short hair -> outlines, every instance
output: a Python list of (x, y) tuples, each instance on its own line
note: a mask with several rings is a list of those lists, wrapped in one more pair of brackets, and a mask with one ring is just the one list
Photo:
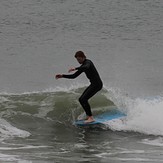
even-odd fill
[(85, 53), (81, 51), (77, 51), (75, 54), (75, 58), (79, 57), (84, 58), (86, 58), (85, 54), (83, 54)]

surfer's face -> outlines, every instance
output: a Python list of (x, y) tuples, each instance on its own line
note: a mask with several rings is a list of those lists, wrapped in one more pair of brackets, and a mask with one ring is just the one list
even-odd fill
[(81, 57), (76, 57), (77, 61), (81, 64), (84, 62), (85, 58)]

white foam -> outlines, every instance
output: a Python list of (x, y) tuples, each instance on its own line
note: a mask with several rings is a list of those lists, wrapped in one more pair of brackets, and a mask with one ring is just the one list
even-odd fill
[[(0, 147), (0, 150), (4, 150), (2, 151), (6, 150), (4, 151), (11, 150), (24, 149), (37, 149), (42, 148), (53, 147), (51, 146), (40, 146), (28, 145), (24, 145), (26, 146), (16, 147)], [(15, 146), (16, 146), (16, 145), (15, 144)]]
[(0, 153), (0, 160), (5, 161), (18, 161), (17, 156), (12, 155), (8, 155)]
[(158, 146), (162, 147), (163, 145), (163, 138), (161, 137), (151, 140), (149, 139), (146, 139), (142, 140), (141, 143), (150, 145), (154, 146)]
[(72, 92), (72, 91), (77, 89), (80, 88), (87, 86), (88, 84), (76, 82), (71, 83), (73, 84), (66, 86), (68, 85), (63, 85), (54, 87), (50, 87), (42, 90), (31, 91), (27, 91), (19, 93), (7, 92), (0, 92), (0, 95), (22, 95), (35, 94), (44, 93), (48, 93), (53, 92), (51, 93), (56, 92)]
[(140, 132), (140, 133), (156, 135), (163, 135), (163, 117), (162, 119), (163, 111), (163, 99), (162, 97), (158, 97), (145, 99), (138, 98), (136, 99), (132, 99), (129, 97), (120, 93), (119, 91), (111, 90), (109, 90), (113, 92), (109, 92), (107, 96), (109, 98), (111, 97), (114, 103), (118, 106), (119, 110), (120, 110), (126, 113), (127, 115), (126, 119), (120, 120), (114, 120), (107, 123), (107, 124), (111, 129), (121, 131), (121, 130), (128, 131)]
[(149, 100), (141, 99), (136, 99), (132, 108), (129, 108), (129, 112), (127, 121), (126, 122), (126, 129), (132, 129), (132, 130), (148, 134), (159, 135), (163, 135), (163, 128), (162, 123), (163, 125), (163, 117), (162, 119), (163, 111), (163, 102), (162, 98), (158, 99), (153, 99)]
[(1, 138), (16, 137), (22, 137), (24, 138), (30, 136), (30, 133), (26, 131), (22, 130), (19, 129), (13, 126), (5, 120), (4, 119), (0, 119), (0, 136)]
[(44, 90), (41, 92), (69, 92), (73, 90), (75, 90), (79, 88), (81, 88), (87, 86), (83, 83), (73, 82), (72, 84), (68, 86), (64, 85), (62, 86), (58, 86), (54, 88), (51, 88), (53, 87)]
[(0, 96), (0, 103), (10, 101), (5, 97), (4, 97)]

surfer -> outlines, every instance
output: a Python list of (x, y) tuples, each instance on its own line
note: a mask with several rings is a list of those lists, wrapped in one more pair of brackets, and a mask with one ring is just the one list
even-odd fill
[(83, 72), (85, 73), (87, 77), (90, 81), (90, 84), (86, 89), (81, 96), (80, 95), (79, 101), (85, 111), (85, 112), (87, 116), (87, 120), (86, 118), (85, 123), (89, 123), (94, 121), (94, 119), (92, 115), (91, 108), (88, 102), (89, 99), (93, 96), (99, 91), (102, 89), (103, 84), (98, 72), (97, 71), (92, 61), (86, 58), (85, 53), (81, 51), (77, 51), (75, 55), (75, 57), (81, 66), (79, 67), (69, 69), (68, 73), (69, 72), (77, 71), (73, 74), (68, 75), (64, 74), (58, 74), (54, 77), (56, 77), (56, 79), (63, 78), (73, 79), (77, 77)]

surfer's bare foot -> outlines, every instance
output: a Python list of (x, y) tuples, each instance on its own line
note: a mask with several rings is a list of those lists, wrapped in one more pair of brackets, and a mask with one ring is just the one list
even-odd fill
[(85, 123), (90, 123), (95, 121), (93, 117), (91, 116), (89, 117), (88, 118), (88, 119), (83, 122)]
[(89, 116), (84, 117), (86, 118), (80, 117), (79, 116), (77, 120), (81, 120), (80, 121), (84, 120), (88, 120)]

